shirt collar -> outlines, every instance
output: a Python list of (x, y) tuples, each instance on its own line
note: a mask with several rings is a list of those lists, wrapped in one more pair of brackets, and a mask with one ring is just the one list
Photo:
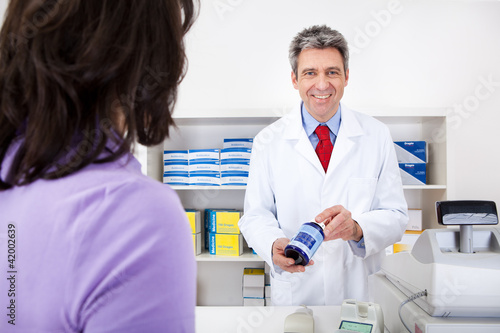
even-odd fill
[(301, 105), (302, 123), (308, 137), (313, 133), (318, 125), (324, 125), (328, 126), (330, 131), (337, 136), (339, 131), (341, 120), (341, 105), (340, 103), (337, 111), (333, 117), (329, 119), (326, 123), (321, 123), (312, 116), (309, 113), (306, 109), (304, 104), (302, 101)]

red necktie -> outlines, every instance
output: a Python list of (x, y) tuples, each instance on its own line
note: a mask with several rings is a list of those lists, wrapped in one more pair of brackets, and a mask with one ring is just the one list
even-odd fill
[(316, 128), (315, 132), (319, 139), (319, 142), (316, 148), (316, 152), (323, 167), (325, 172), (326, 173), (330, 159), (333, 148), (332, 142), (330, 140), (329, 127), (320, 125)]

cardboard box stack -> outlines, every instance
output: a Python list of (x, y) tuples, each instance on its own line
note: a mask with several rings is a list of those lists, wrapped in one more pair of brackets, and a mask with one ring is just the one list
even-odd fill
[(386, 254), (391, 254), (404, 251), (410, 251), (418, 238), (422, 232), (422, 209), (408, 209), (409, 221), (407, 225), (406, 230), (401, 240), (386, 249)]
[(265, 306), (265, 272), (264, 268), (244, 268), (242, 286), (243, 306)]
[(243, 239), (238, 226), (238, 222), (241, 216), (242, 212), (234, 209), (205, 209), (205, 227), (206, 243), (210, 254), (230, 256), (240, 256), (243, 252)]
[(270, 306), (272, 305), (271, 294), (270, 275), (270, 266), (265, 263), (265, 306)]
[(427, 184), (427, 149), (427, 143), (424, 141), (396, 141), (394, 143), (401, 174), (403, 185), (423, 185)]
[(164, 166), (163, 183), (174, 185), (189, 185), (188, 153), (188, 150), (164, 150)]
[(253, 139), (249, 138), (241, 138), (237, 139), (224, 139), (223, 148), (221, 151), (221, 185), (226, 186), (235, 185), (243, 186), (247, 184), (249, 170), (251, 151), (253, 143)]
[(164, 150), (164, 183), (172, 185), (216, 186), (243, 186), (247, 184), (253, 138), (226, 138), (221, 149)]
[(190, 185), (213, 186), (220, 186), (220, 149), (190, 149), (188, 152), (188, 164)]

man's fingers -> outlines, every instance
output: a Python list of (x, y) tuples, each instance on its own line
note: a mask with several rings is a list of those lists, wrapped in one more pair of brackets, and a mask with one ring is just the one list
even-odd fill
[(282, 254), (278, 253), (273, 256), (273, 259), (274, 263), (282, 268), (291, 266), (295, 264), (295, 260), (287, 257)]
[(315, 217), (315, 221), (318, 223), (324, 223), (326, 224), (330, 222), (334, 217), (340, 213), (343, 207), (340, 205), (335, 205), (337, 206), (333, 206), (326, 209)]
[[(303, 272), (305, 271), (305, 267), (301, 265), (295, 265), (295, 260), (291, 258), (286, 257), (284, 254), (284, 249), (290, 240), (286, 238), (281, 238), (276, 240), (273, 244), (273, 263), (278, 266), (282, 269), (288, 272), (292, 273)], [(310, 263), (311, 265), (314, 263)]]
[(339, 214), (338, 214), (326, 225), (324, 230), (325, 236), (329, 236), (337, 234), (342, 231), (342, 226), (346, 221), (343, 215)]
[(275, 254), (277, 255), (273, 255), (273, 262), (282, 269), (290, 273), (303, 272), (305, 271), (305, 267), (301, 265), (295, 265), (295, 260), (287, 257), (282, 254)]

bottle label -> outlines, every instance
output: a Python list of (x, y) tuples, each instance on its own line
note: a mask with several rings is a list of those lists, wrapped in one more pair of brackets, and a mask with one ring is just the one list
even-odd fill
[(309, 225), (305, 224), (301, 226), (298, 232), (291, 240), (289, 244), (296, 246), (306, 253), (309, 258), (308, 259), (312, 257), (319, 247), (323, 240), (323, 235), (315, 228)]
[(310, 251), (314, 245), (316, 242), (316, 241), (313, 237), (308, 234), (304, 232), (299, 232), (298, 235), (295, 236), (294, 239), (295, 240), (304, 244)]

